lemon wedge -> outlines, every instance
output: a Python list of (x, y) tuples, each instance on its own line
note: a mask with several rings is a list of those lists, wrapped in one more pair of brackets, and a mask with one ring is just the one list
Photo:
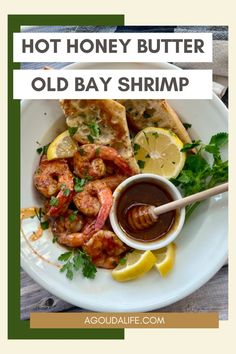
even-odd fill
[(66, 158), (73, 157), (73, 156), (78, 149), (78, 144), (74, 141), (70, 135), (68, 130), (66, 130), (55, 138), (51, 143), (48, 148), (47, 153), (47, 159), (49, 160), (61, 158)]
[(150, 251), (140, 251), (136, 250), (130, 253), (129, 253), (125, 256), (125, 260), (124, 264), (120, 264), (112, 271), (112, 275), (113, 279), (117, 281), (122, 282), (137, 278), (147, 272), (153, 267), (156, 262), (156, 258), (152, 252)]
[(175, 255), (176, 247), (174, 243), (172, 243), (167, 246), (157, 250), (153, 251), (152, 251), (155, 256), (157, 260), (157, 261), (155, 264), (155, 266), (158, 271), (162, 277), (166, 277), (169, 272), (171, 271), (174, 266), (175, 262)]
[(134, 151), (135, 157), (142, 173), (152, 173), (168, 178), (168, 179), (177, 177), (180, 172), (184, 166), (186, 158), (186, 153), (180, 152), (184, 145), (177, 135), (171, 131), (167, 129), (152, 127), (147, 127), (138, 133), (134, 139)]

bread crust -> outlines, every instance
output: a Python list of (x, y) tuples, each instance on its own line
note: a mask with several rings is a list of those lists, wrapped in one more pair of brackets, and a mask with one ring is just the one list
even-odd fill
[(67, 99), (63, 100), (60, 100), (61, 107), (66, 117), (67, 125), (70, 127), (78, 127), (78, 129), (74, 136), (77, 141), (82, 144), (90, 143), (88, 136), (91, 134), (90, 128), (91, 124), (95, 124), (99, 127), (100, 133), (99, 135), (95, 137), (93, 135), (94, 143), (98, 144), (111, 146), (116, 149), (119, 153), (129, 164), (135, 173), (139, 173), (139, 168), (135, 160), (130, 138), (126, 117), (126, 112), (124, 106), (113, 100), (108, 99), (102, 100), (72, 100)]
[(173, 131), (180, 139), (184, 143), (191, 143), (191, 139), (188, 133), (180, 119), (177, 114), (164, 98), (157, 100), (116, 100), (120, 103), (125, 107), (128, 121), (131, 126), (136, 130), (139, 131), (149, 126), (159, 127), (169, 129)]

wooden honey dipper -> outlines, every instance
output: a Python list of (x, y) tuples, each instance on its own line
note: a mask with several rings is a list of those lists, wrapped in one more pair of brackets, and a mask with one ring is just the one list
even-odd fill
[(151, 205), (145, 204), (137, 204), (131, 205), (127, 211), (127, 216), (129, 225), (134, 230), (142, 230), (147, 228), (153, 225), (157, 222), (159, 215), (176, 209), (185, 207), (186, 205), (191, 204), (197, 201), (203, 200), (215, 195), (228, 191), (228, 182), (217, 186), (181, 199), (176, 200), (156, 207)]

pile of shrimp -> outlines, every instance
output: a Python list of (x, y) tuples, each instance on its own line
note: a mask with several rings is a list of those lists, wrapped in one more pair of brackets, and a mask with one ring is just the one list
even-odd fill
[[(119, 184), (129, 176), (134, 173), (126, 161), (120, 156), (116, 150), (110, 147), (96, 144), (86, 144), (79, 147), (77, 151), (72, 158), (65, 159), (47, 160), (46, 155), (42, 156), (33, 178), (35, 187), (45, 198), (44, 208), (46, 215), (50, 223), (52, 232), (58, 243), (70, 248), (80, 248), (87, 252), (91, 257), (92, 261), (96, 266), (109, 269), (113, 268), (118, 264), (120, 259), (127, 250), (126, 247), (112, 231), (108, 221), (109, 214), (113, 200), (112, 193)], [(83, 181), (81, 189), (75, 188), (75, 180)]]

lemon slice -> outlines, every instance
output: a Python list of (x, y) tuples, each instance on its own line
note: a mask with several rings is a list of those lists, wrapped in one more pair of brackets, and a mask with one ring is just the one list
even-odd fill
[(150, 270), (156, 262), (156, 258), (152, 252), (150, 251), (140, 251), (136, 250), (126, 255), (124, 264), (120, 264), (112, 271), (112, 275), (113, 279), (121, 282), (137, 278)]
[(162, 277), (166, 277), (167, 275), (172, 269), (175, 263), (175, 253), (176, 247), (174, 243), (172, 243), (167, 246), (157, 250), (153, 251), (152, 251), (155, 256), (157, 260), (156, 264), (155, 265), (156, 268)]
[(177, 177), (180, 172), (184, 166), (186, 158), (186, 153), (180, 151), (184, 145), (180, 139), (171, 131), (167, 129), (152, 127), (147, 127), (138, 133), (134, 139), (134, 149), (135, 157), (139, 165), (140, 169), (142, 173), (152, 173), (168, 178), (168, 179)]
[(49, 146), (47, 152), (47, 159), (49, 160), (61, 158), (66, 158), (73, 157), (73, 156), (78, 149), (78, 145), (71, 137), (68, 130), (66, 130), (55, 138)]

